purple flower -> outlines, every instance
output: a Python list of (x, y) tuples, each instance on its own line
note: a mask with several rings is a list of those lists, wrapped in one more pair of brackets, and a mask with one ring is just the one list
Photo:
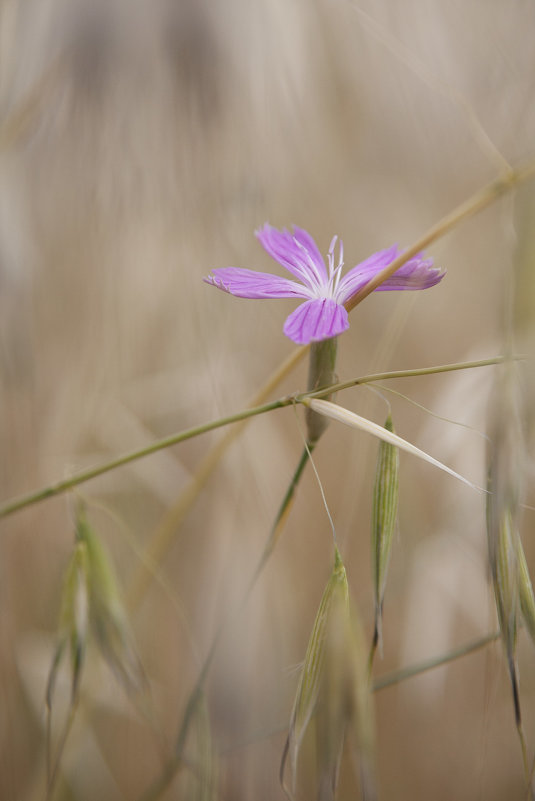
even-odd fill
[[(348, 314), (343, 304), (401, 254), (397, 245), (374, 254), (350, 270), (342, 278), (343, 258), (343, 245), (340, 239), (338, 262), (335, 266), (335, 251), (337, 236), (332, 239), (327, 258), (327, 266), (313, 238), (304, 230), (294, 226), (293, 234), (286, 230), (280, 231), (267, 224), (255, 234), (267, 253), (289, 271), (297, 280), (277, 276), (272, 274), (231, 267), (215, 269), (204, 281), (239, 298), (304, 298), (305, 302), (289, 315), (284, 326), (284, 333), (297, 344), (306, 344), (337, 336), (349, 327)], [(433, 259), (425, 259), (419, 254), (409, 260), (377, 288), (377, 290), (411, 290), (428, 288), (438, 283), (446, 274), (433, 267)]]

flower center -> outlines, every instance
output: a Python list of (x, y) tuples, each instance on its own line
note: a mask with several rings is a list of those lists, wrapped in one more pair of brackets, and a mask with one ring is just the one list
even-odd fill
[[(328, 253), (328, 281), (321, 289), (321, 297), (330, 298), (337, 301), (337, 296), (338, 288), (342, 273), (342, 269), (344, 265), (343, 256), (343, 243), (341, 239), (339, 240), (336, 234), (331, 241)], [(338, 263), (335, 268), (335, 257), (334, 253), (337, 241), (339, 242), (339, 252)]]

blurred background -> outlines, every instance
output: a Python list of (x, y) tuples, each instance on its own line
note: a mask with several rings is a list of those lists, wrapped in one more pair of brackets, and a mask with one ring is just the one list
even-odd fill
[[(0, 499), (4, 501), (187, 427), (242, 409), (294, 346), (281, 332), (293, 302), (246, 301), (226, 296), (201, 282), (212, 268), (231, 265), (281, 273), (253, 236), (262, 224), (306, 227), (325, 253), (334, 234), (343, 237), (347, 267), (396, 242), (407, 247), (443, 215), (505, 169), (534, 157), (534, 13), (530, 3), (313, 0), (2, 0), (0, 10)], [(289, 408), (253, 420), (226, 453), (179, 527), (171, 514), (196, 469), (222, 433), (207, 434), (81, 486), (92, 527), (111, 554), (126, 599), (136, 647), (150, 686), (155, 722), (150, 725), (106, 665), (94, 643), (89, 643), (78, 715), (65, 749), (55, 799), (137, 799), (162, 770), (162, 741), (173, 743), (201, 662), (226, 611), (233, 609), (246, 587), (302, 449), (301, 417)], [(316, 478), (308, 469), (281, 538), (248, 603), (226, 632), (208, 676), (207, 706), (218, 770), (213, 796), (201, 796), (198, 784), (178, 776), (163, 798), (283, 799), (278, 774), (298, 673), (332, 561), (332, 535)], [(517, 287), (517, 346), (530, 354), (533, 302), (533, 190), (527, 185), (458, 227), (429, 250), (448, 277), (426, 293), (378, 293), (356, 308), (339, 346), (339, 376), (343, 380), (373, 372), (484, 358), (504, 352), (507, 310)], [(375, 695), (377, 777), (380, 799), (524, 799), (522, 763), (502, 650), (498, 644)], [(401, 456), (399, 524), (385, 600), (384, 655), (374, 666), (377, 675), (441, 654), (497, 628), (487, 565), (483, 496), (411, 457)], [(0, 523), (0, 797), (32, 801), (45, 795), (45, 689), (57, 632), (63, 577), (74, 543), (74, 498), (61, 496), (22, 511)], [(486, 416), (494, 369), (402, 380), (389, 385), (465, 429), (390, 395), (396, 431), (481, 486), (485, 481)], [(370, 514), (377, 443), (332, 423), (314, 457), (339, 539), (351, 590), (368, 637), (373, 628), (373, 593), (370, 574)], [(519, 641), (521, 692), (529, 754), (535, 749), (534, 649), (522, 632)], [(361, 387), (341, 394), (338, 401), (382, 424), (388, 410), (383, 399)], [(139, 557), (163, 525), (171, 532), (153, 577)], [(360, 797), (350, 758), (343, 761), (339, 799)], [(271, 397), (305, 389), (306, 364), (300, 365)], [(534, 512), (526, 510), (523, 529), (530, 534)], [(69, 691), (67, 668), (57, 695)], [(315, 797), (304, 776), (303, 798)], [(535, 549), (526, 536), (528, 562)]]

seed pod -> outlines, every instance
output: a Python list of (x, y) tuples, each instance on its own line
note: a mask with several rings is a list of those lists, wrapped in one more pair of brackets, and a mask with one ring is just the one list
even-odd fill
[[(89, 570), (87, 549), (84, 543), (78, 542), (65, 572), (63, 584), (58, 642), (56, 648), (49, 673), (46, 691), (46, 706), (47, 714), (46, 737), (47, 787), (47, 797), (51, 795), (57, 776), (59, 764), (74, 716), (78, 701), (80, 684), (84, 663), (88, 632), (89, 612)], [(55, 686), (57, 674), (67, 647), (70, 653), (71, 681), (71, 694), (68, 711), (63, 723), (61, 733), (57, 739), (56, 751), (53, 755), (52, 714)]]
[[(145, 681), (141, 666), (131, 642), (125, 613), (120, 600), (116, 579), (109, 557), (85, 518), (84, 508), (80, 506), (77, 512), (75, 548), (65, 574), (61, 608), (59, 638), (49, 675), (46, 694), (47, 718), (46, 748), (47, 754), (47, 798), (51, 797), (57, 778), (62, 755), (75, 715), (88, 634), (91, 630), (104, 656), (129, 693), (144, 687)], [(71, 666), (71, 696), (69, 708), (54, 756), (52, 745), (52, 704), (57, 673), (67, 646), (70, 650)]]
[(145, 680), (142, 668), (134, 648), (125, 610), (123, 606), (115, 573), (110, 558), (104, 547), (88, 523), (83, 510), (79, 510), (76, 527), (76, 535), (78, 543), (83, 543), (87, 551), (90, 626), (102, 654), (120, 681), (128, 692), (135, 692), (144, 688)]
[[(382, 441), (379, 446), (373, 498), (372, 521), (372, 562), (375, 597), (375, 622), (374, 643), (381, 647), (382, 641), (382, 612), (387, 572), (394, 532), (396, 527), (399, 491), (399, 449), (392, 444)], [(392, 420), (389, 414), (384, 426), (387, 431), (394, 432)]]
[(373, 764), (374, 725), (367, 669), (365, 638), (355, 609), (347, 596), (337, 598), (331, 607), (326, 634), (326, 653), (323, 675), (315, 719), (316, 749), (319, 777), (319, 798), (335, 798), (340, 763), (346, 737), (353, 750), (356, 762), (360, 763), (360, 773), (363, 798), (369, 801), (376, 797)]
[(47, 707), (51, 710), (56, 675), (65, 649), (68, 645), (70, 651), (71, 671), (71, 705), (76, 701), (84, 660), (87, 640), (89, 612), (88, 587), (88, 565), (87, 550), (85, 544), (80, 542), (75, 544), (75, 549), (65, 573), (63, 587), (60, 617), (59, 638), (49, 676), (47, 690)]
[[(298, 755), (304, 734), (316, 707), (322, 679), (325, 655), (326, 632), (329, 619), (330, 609), (334, 602), (344, 602), (347, 597), (347, 582), (345, 570), (338, 550), (336, 550), (334, 567), (322, 597), (313, 627), (300, 677), (289, 728), (288, 747), (293, 783), (295, 787), (297, 761)], [(280, 770), (284, 770), (284, 759)]]
[(341, 581), (334, 585), (326, 622), (322, 670), (319, 679), (319, 690), (316, 707), (315, 723), (316, 747), (318, 774), (318, 798), (334, 798), (338, 779), (339, 767), (344, 743), (346, 724), (351, 713), (349, 702), (349, 687), (350, 671), (347, 658), (348, 654), (348, 643), (351, 633), (349, 625), (349, 602), (347, 582), (344, 571)]
[(290, 758), (293, 792), (296, 784), (298, 757), (305, 732), (314, 714), (317, 745), (318, 787), (318, 798), (334, 798), (338, 776), (338, 769), (347, 730), (354, 732), (362, 766), (363, 785), (366, 799), (373, 798), (372, 746), (373, 740), (364, 641), (360, 627), (351, 609), (345, 569), (338, 550), (336, 550), (334, 567), (320, 603), (307, 649), (292, 714), (287, 744), (281, 766), (282, 779), (287, 753)]
[(495, 553), (491, 562), (491, 566), (499, 623), (508, 658), (513, 658), (516, 645), (518, 585), (518, 569), (517, 552), (515, 547), (516, 533), (512, 529), (511, 515), (508, 510), (505, 510), (496, 536)]

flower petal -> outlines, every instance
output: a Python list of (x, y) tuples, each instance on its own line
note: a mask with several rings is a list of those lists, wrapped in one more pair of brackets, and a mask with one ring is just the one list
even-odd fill
[(366, 284), (378, 273), (390, 264), (399, 254), (399, 250), (396, 244), (391, 247), (374, 254), (348, 271), (346, 275), (340, 280), (337, 293), (339, 302), (344, 302)]
[[(433, 259), (423, 259), (420, 253), (407, 262), (378, 287), (375, 291), (426, 289), (435, 285), (444, 277), (445, 273), (433, 267)], [(400, 255), (399, 247), (395, 245), (390, 248), (376, 253), (349, 271), (340, 282), (337, 293), (337, 300), (342, 303), (357, 292)]]
[(293, 236), (288, 230), (279, 231), (266, 223), (263, 228), (255, 233), (267, 253), (311, 289), (318, 289), (327, 283), (327, 272), (324, 260), (313, 239), (305, 230), (294, 227)]
[(440, 282), (446, 273), (438, 268), (433, 267), (433, 259), (424, 259), (418, 254), (407, 262), (401, 267), (389, 278), (377, 287), (375, 291), (400, 290), (417, 290), (430, 288)]
[(345, 308), (331, 299), (313, 299), (301, 304), (287, 319), (284, 326), (284, 333), (297, 344), (307, 344), (314, 341), (319, 341), (339, 335), (349, 327), (348, 315)]
[(272, 298), (301, 297), (310, 298), (310, 292), (299, 284), (288, 279), (267, 273), (232, 267), (213, 269), (212, 274), (202, 279), (207, 283), (238, 297), (259, 299)]

